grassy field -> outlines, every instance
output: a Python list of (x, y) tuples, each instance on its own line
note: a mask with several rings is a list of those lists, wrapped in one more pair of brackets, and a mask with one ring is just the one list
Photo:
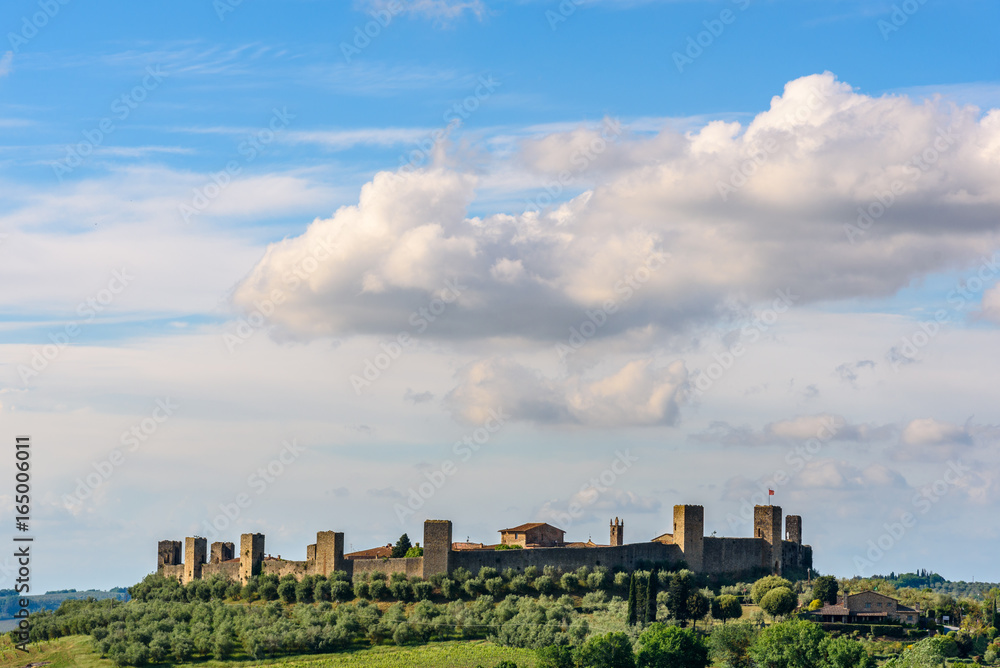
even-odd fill
[[(503, 659), (514, 661), (521, 668), (534, 668), (536, 661), (535, 651), (502, 647), (483, 641), (452, 641), (409, 647), (384, 646), (334, 654), (308, 655), (260, 661), (198, 661), (179, 665), (206, 668), (231, 668), (255, 666), (278, 666), (285, 668), (407, 668), (415, 666), (439, 668), (462, 668), (480, 665), (490, 668)], [(52, 662), (47, 668), (114, 668), (110, 661), (100, 658), (92, 651), (89, 637), (75, 636), (31, 646), (28, 654), (14, 650), (6, 636), (0, 646), (0, 668), (20, 668), (30, 663)], [(175, 666), (171, 663), (157, 666)]]

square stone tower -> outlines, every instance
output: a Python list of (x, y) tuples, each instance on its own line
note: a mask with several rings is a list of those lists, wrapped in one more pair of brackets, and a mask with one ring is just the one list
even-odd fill
[(260, 574), (264, 551), (264, 534), (254, 533), (252, 534), (242, 534), (240, 544), (240, 567), (239, 571), (240, 579), (240, 583), (244, 585), (253, 577)]
[(202, 575), (202, 565), (207, 561), (207, 540), (202, 537), (186, 537), (185, 542), (184, 573), (183, 578), (183, 584), (186, 584), (196, 579), (200, 579)]
[(230, 542), (215, 542), (211, 544), (210, 551), (210, 563), (215, 564), (230, 560), (234, 558), (234, 543)]
[(801, 516), (786, 516), (786, 540), (801, 546), (802, 543), (802, 520)]
[(157, 570), (161, 572), (165, 565), (178, 565), (182, 564), (182, 545), (180, 541), (168, 540), (164, 540), (158, 542), (158, 551)]
[(621, 546), (624, 544), (623, 539), (623, 532), (624, 522), (616, 517), (610, 524), (610, 546)]
[(452, 523), (448, 520), (425, 520), (424, 528), (423, 577), (426, 579), (437, 573), (449, 574), (451, 569)]
[(699, 505), (676, 505), (674, 509), (674, 526), (673, 535), (674, 543), (679, 546), (690, 569), (696, 573), (703, 570), (704, 524), (704, 507)]
[(754, 509), (754, 537), (763, 539), (765, 544), (761, 556), (761, 567), (772, 574), (781, 575), (782, 571), (782, 509), (778, 506), (768, 506), (757, 505)]
[(334, 570), (344, 570), (344, 532), (323, 531), (317, 533), (317, 539), (315, 549), (315, 573), (329, 576)]

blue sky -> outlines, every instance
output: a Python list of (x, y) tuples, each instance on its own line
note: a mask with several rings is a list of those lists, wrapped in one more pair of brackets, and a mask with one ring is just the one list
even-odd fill
[[(990, 40), (1000, 9), (991, 2), (602, 1), (400, 0), (59, 4), (9, 2), (0, 9), (0, 276), (8, 287), (0, 299), (0, 414), (6, 439), (27, 432), (37, 440), (36, 531), (47, 547), (36, 573), (44, 589), (129, 584), (149, 572), (156, 540), (200, 533), (290, 438), (308, 447), (222, 534), (264, 531), (270, 553), (301, 558), (315, 530), (343, 530), (356, 550), (416, 534), (425, 515), (453, 518), (457, 535), (490, 541), (501, 526), (551, 520), (577, 539), (605, 540), (609, 516), (626, 517), (630, 542), (667, 532), (673, 503), (704, 503), (709, 531), (749, 536), (740, 506), (785, 471), (776, 501), (800, 516), (820, 570), (844, 576), (930, 567), (952, 578), (1000, 580), (984, 546), (998, 539), (977, 522), (1000, 501), (993, 355), (1000, 312), (997, 223), (1000, 206), (1000, 85)], [(455, 475), (408, 514), (407, 497), (500, 407), (511, 417)], [(870, 546), (957, 462), (969, 467), (903, 537), (873, 560)], [(586, 485), (627, 447), (643, 462), (605, 490)], [(795, 455), (828, 422), (837, 431), (797, 470)], [(85, 480), (123, 446), (126, 461), (93, 486)], [(133, 452), (120, 436), (145, 421), (156, 426)], [(181, 405), (167, 420), (148, 421), (165, 397)], [(576, 501), (585, 511), (567, 524), (565, 512)], [(59, 567), (70, 553), (80, 555), (78, 568)]]

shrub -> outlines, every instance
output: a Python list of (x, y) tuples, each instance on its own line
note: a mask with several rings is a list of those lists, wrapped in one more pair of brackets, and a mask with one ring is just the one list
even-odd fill
[(592, 636), (580, 649), (578, 653), (578, 663), (589, 668), (634, 668), (636, 664), (631, 642), (626, 634), (618, 632)]
[(447, 599), (452, 600), (457, 599), (461, 595), (462, 589), (461, 585), (457, 582), (448, 578), (444, 578), (440, 584), (442, 595)]
[(575, 668), (576, 664), (574, 659), (572, 650), (567, 645), (549, 645), (538, 650), (538, 659), (537, 668)]
[(535, 589), (541, 594), (546, 595), (551, 595), (556, 591), (556, 587), (555, 583), (551, 577), (546, 574), (535, 579), (534, 584)]
[(412, 585), (414, 597), (418, 600), (429, 600), (433, 595), (434, 585), (429, 582), (418, 582)]
[(773, 589), (783, 587), (791, 591), (793, 587), (792, 583), (786, 579), (779, 576), (771, 575), (762, 578), (755, 582), (751, 589), (750, 595), (753, 602), (759, 605), (764, 596)]
[(499, 597), (503, 593), (505, 586), (502, 578), (498, 577), (494, 577), (487, 579), (484, 583), (484, 587), (487, 592), (495, 597)]
[(409, 601), (412, 597), (412, 586), (405, 580), (397, 580), (390, 581), (388, 588), (392, 597), (399, 601)]
[(726, 668), (750, 668), (751, 664), (748, 652), (757, 637), (757, 631), (751, 624), (738, 622), (714, 628), (708, 641), (711, 658)]
[(331, 600), (344, 601), (348, 601), (355, 597), (354, 594), (354, 590), (347, 581), (336, 580), (334, 581), (328, 581), (330, 589), (330, 594)]
[(778, 587), (769, 590), (759, 601), (760, 608), (773, 617), (784, 616), (794, 611), (797, 605), (798, 600), (794, 593), (789, 589), (784, 587)]
[(596, 571), (589, 574), (586, 579), (586, 586), (590, 589), (595, 591), (603, 589), (607, 580), (605, 572), (594, 570)]
[(295, 582), (283, 581), (277, 588), (278, 595), (283, 602), (287, 604), (295, 603), (296, 599), (296, 589), (297, 585)]
[(712, 599), (712, 606), (711, 610), (713, 618), (725, 622), (731, 619), (738, 619), (742, 616), (743, 608), (736, 596), (726, 594)]
[(380, 600), (384, 600), (388, 597), (389, 589), (385, 582), (381, 580), (373, 579), (368, 586), (370, 599), (374, 601)]
[(601, 591), (593, 591), (584, 595), (581, 604), (581, 608), (585, 611), (591, 612), (595, 610), (607, 608), (607, 603), (606, 594)]
[(706, 668), (708, 664), (708, 649), (701, 637), (692, 631), (674, 626), (668, 627), (660, 623), (652, 623), (639, 637), (640, 646), (636, 659), (636, 665), (640, 668), (657, 668), (661, 666), (669, 666), (673, 668)]

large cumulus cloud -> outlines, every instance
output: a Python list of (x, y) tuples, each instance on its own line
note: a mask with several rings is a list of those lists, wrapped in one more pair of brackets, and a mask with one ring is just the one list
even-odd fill
[[(996, 248), (1000, 205), (1000, 111), (985, 113), (932, 100), (860, 95), (828, 73), (795, 80), (746, 126), (715, 121), (684, 135), (667, 129), (654, 137), (625, 136), (592, 160), (603, 181), (575, 199), (543, 212), (499, 212), (483, 217), (468, 217), (467, 210), (475, 196), (476, 178), (452, 169), (432, 168), (404, 176), (382, 172), (362, 189), (359, 203), (312, 222), (302, 236), (276, 243), (234, 292), (235, 304), (248, 310), (278, 289), (287, 299), (270, 320), (287, 334), (303, 338), (360, 333), (392, 335), (407, 327), (411, 314), (440, 296), (451, 281), (462, 289), (443, 317), (423, 333), (427, 337), (477, 339), (506, 335), (546, 341), (560, 341), (585, 310), (611, 305), (618, 311), (595, 333), (598, 338), (648, 326), (675, 332), (716, 317), (734, 304), (770, 300), (777, 290), (790, 290), (804, 302), (890, 295), (917, 276), (966, 264)], [(538, 175), (570, 165), (583, 144), (578, 132), (529, 141), (518, 158)], [(322, 239), (331, 255), (310, 273), (299, 267)], [(643, 270), (652, 257), (668, 258), (652, 272)], [(296, 268), (302, 280), (292, 286)]]

